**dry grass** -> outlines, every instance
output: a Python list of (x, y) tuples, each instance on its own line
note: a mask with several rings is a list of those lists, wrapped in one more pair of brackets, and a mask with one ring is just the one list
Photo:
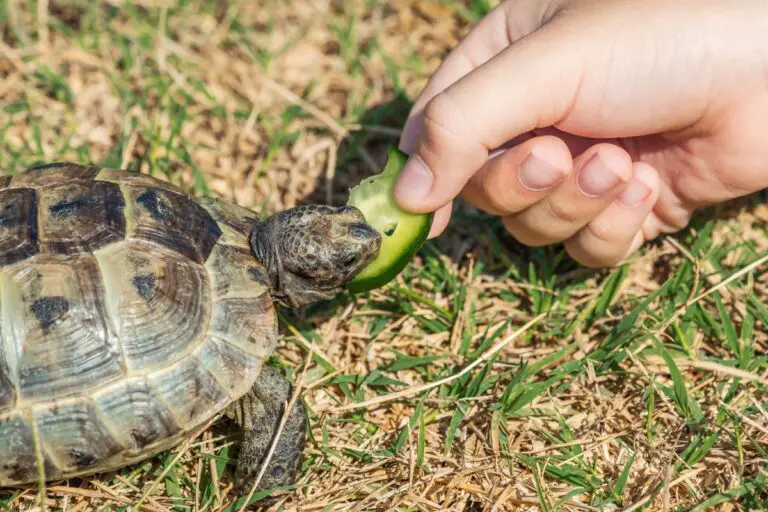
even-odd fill
[[(312, 413), (305, 463), (295, 489), (276, 492), (270, 510), (717, 510), (760, 509), (765, 503), (768, 416), (766, 347), (768, 343), (767, 209), (764, 194), (698, 217), (688, 231), (650, 246), (622, 268), (600, 273), (584, 272), (565, 257), (559, 247), (528, 250), (508, 239), (495, 221), (463, 206), (447, 234), (427, 246), (398, 282), (367, 295), (285, 313), (277, 361), (295, 381), (303, 374), (302, 396)], [(409, 103), (444, 54), (486, 7), (483, 2), (344, 1), (176, 2), (169, 0), (113, 1), (4, 0), (0, 14), (0, 167), (10, 174), (36, 162), (63, 159), (143, 170), (171, 180), (195, 194), (209, 193), (267, 213), (303, 202), (344, 202), (348, 185), (381, 168), (386, 144), (395, 142)], [(228, 493), (232, 440), (218, 423), (177, 450), (114, 474), (52, 484), (42, 500), (49, 510), (239, 510), (243, 501)], [(0, 491), (0, 509), (37, 510), (42, 499), (35, 489)]]

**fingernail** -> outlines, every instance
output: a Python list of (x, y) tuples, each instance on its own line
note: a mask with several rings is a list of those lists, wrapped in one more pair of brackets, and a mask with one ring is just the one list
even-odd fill
[(523, 187), (532, 191), (541, 191), (553, 185), (563, 174), (559, 169), (557, 169), (545, 160), (533, 153), (530, 153), (523, 162), (520, 167), (518, 178)]
[(619, 197), (618, 201), (623, 205), (630, 208), (634, 208), (643, 202), (651, 192), (650, 188), (641, 181), (637, 179), (634, 179)]
[(401, 172), (394, 189), (394, 193), (398, 198), (407, 202), (422, 200), (430, 191), (434, 182), (432, 174), (424, 165), (419, 158), (411, 157)]
[(602, 159), (599, 154), (595, 154), (586, 164), (581, 170), (578, 177), (578, 185), (582, 192), (589, 196), (600, 196), (606, 193), (616, 186), (622, 181), (621, 177), (608, 166)]

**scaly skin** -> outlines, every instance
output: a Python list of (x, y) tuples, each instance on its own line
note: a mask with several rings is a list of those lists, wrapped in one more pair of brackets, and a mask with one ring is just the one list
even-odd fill
[[(274, 368), (264, 366), (257, 381), (250, 392), (229, 407), (227, 414), (243, 430), (243, 440), (240, 448), (235, 475), (235, 490), (238, 494), (245, 495), (249, 492), (261, 469), (282, 419), (284, 408), (291, 399), (292, 387)], [(305, 437), (306, 411), (301, 401), (297, 401), (280, 433), (280, 437), (256, 490), (271, 488), (292, 483), (300, 465)]]

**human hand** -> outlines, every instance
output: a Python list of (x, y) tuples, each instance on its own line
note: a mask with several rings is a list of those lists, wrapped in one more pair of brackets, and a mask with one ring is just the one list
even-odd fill
[[(452, 200), (460, 193), (479, 209), (502, 217), (505, 226), (518, 241), (535, 247), (562, 241), (572, 258), (587, 266), (610, 266), (621, 262), (648, 240), (686, 227), (694, 210), (754, 192), (768, 185), (768, 2), (758, 0), (508, 0), (489, 13), (447, 57), (416, 100), (399, 145), (411, 157), (395, 189), (396, 201), (411, 212), (436, 212), (430, 238), (442, 233), (449, 220)], [(492, 151), (505, 148), (497, 157)]]

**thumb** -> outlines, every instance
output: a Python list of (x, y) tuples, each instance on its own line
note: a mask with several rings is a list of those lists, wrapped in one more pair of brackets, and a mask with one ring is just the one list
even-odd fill
[(552, 21), (518, 40), (434, 96), (413, 119), (419, 130), (415, 141), (409, 144), (410, 157), (395, 187), (395, 200), (405, 209), (420, 213), (433, 212), (451, 202), (461, 191), (471, 176), (483, 166), (492, 151), (507, 142), (536, 128), (554, 125), (566, 115), (577, 94), (580, 81), (581, 64), (576, 55), (578, 48), (569, 37), (570, 30), (562, 30), (559, 23)]

